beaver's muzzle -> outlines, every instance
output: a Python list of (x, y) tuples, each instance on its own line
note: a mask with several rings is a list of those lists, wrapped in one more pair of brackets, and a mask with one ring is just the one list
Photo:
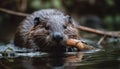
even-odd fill
[(57, 42), (59, 42), (63, 40), (63, 35), (62, 34), (58, 32), (54, 32), (52, 38), (53, 36), (53, 40)]

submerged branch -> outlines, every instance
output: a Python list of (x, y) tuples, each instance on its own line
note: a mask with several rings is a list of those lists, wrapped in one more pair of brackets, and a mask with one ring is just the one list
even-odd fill
[(106, 38), (105, 34), (104, 36), (100, 38), (100, 39), (97, 43), (97, 45), (101, 45), (101, 44), (104, 40)]
[(83, 26), (78, 26), (77, 28), (82, 31), (84, 31), (96, 34), (104, 36), (113, 37), (120, 37), (120, 31), (115, 31), (111, 32), (107, 31), (103, 31), (90, 28)]

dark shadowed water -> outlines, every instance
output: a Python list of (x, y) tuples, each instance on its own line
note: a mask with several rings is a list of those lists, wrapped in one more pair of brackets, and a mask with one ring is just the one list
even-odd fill
[(81, 52), (68, 52), (64, 53), (61, 57), (59, 53), (54, 56), (50, 54), (41, 52), (36, 52), (36, 51), (34, 52), (30, 50), (28, 50), (24, 48), (23, 49), (15, 47), (11, 44), (7, 44), (9, 45), (1, 45), (0, 48), (0, 69), (120, 69), (120, 51), (118, 47), (116, 48), (112, 47), (114, 48), (98, 49), (89, 51)]

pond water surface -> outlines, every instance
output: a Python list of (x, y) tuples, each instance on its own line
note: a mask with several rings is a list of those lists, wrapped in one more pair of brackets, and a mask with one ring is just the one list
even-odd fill
[(9, 44), (5, 46), (3, 45), (0, 46), (0, 69), (120, 69), (120, 53), (119, 55), (120, 50), (117, 48), (103, 49), (99, 49), (87, 51), (81, 52), (68, 52), (64, 53), (61, 57), (59, 53), (55, 55), (58, 55), (56, 56), (51, 56), (50, 54), (42, 52), (33, 51), (29, 51), (26, 49), (22, 49), (12, 46), (12, 44)]

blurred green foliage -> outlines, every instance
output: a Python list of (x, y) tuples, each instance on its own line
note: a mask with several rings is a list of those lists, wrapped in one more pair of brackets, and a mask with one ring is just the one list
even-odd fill
[(61, 0), (31, 0), (29, 5), (31, 9), (32, 8), (36, 10), (38, 10), (44, 8), (61, 8), (62, 6)]
[(113, 0), (106, 0), (107, 4), (110, 6), (114, 6), (115, 4)]

